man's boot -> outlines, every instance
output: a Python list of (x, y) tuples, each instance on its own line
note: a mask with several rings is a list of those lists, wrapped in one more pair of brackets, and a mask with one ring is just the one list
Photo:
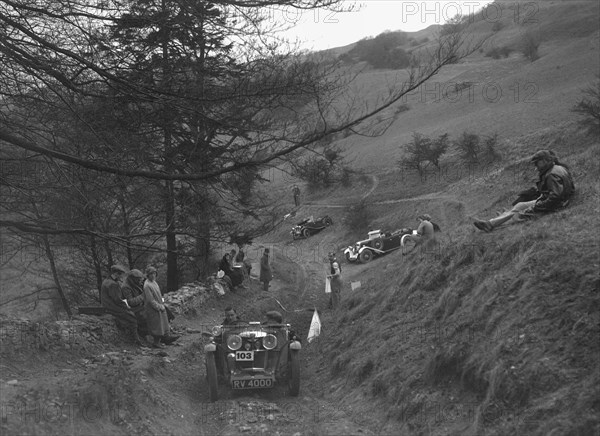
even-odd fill
[(484, 231), (489, 233), (489, 232), (493, 231), (494, 226), (488, 221), (481, 220), (477, 220), (475, 221), (474, 222), (474, 226), (480, 230)]
[(179, 336), (174, 336), (166, 335), (162, 337), (162, 342), (167, 345), (170, 345), (178, 339), (181, 337)]

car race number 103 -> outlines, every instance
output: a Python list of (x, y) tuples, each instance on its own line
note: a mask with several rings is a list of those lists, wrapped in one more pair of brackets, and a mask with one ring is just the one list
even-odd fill
[(236, 361), (253, 361), (254, 359), (254, 352), (252, 351), (237, 351), (236, 354)]

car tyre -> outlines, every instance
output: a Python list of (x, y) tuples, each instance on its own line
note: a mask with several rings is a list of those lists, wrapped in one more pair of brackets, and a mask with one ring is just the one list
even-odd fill
[(364, 249), (359, 255), (359, 260), (363, 263), (367, 263), (372, 260), (373, 256), (373, 253), (368, 249)]
[(378, 250), (381, 250), (383, 247), (383, 241), (380, 239), (376, 239), (373, 243), (373, 247)]
[(327, 226), (329, 226), (333, 225), (333, 222), (331, 218), (330, 217), (326, 217), (324, 221), (324, 224)]
[(302, 231), (302, 235), (306, 238), (308, 238), (310, 235), (310, 230), (308, 228), (304, 228)]
[(299, 395), (300, 387), (300, 364), (299, 360), (298, 351), (290, 350), (290, 358), (289, 362), (290, 368), (288, 383), (289, 395), (295, 397)]
[(209, 395), (209, 401), (213, 402), (217, 401), (218, 397), (218, 382), (216, 366), (215, 357), (214, 353), (211, 352), (206, 354), (206, 375), (208, 387)]
[(346, 261), (350, 263), (351, 262), (352, 262), (350, 258), (350, 254), (349, 252), (345, 252), (345, 255)]

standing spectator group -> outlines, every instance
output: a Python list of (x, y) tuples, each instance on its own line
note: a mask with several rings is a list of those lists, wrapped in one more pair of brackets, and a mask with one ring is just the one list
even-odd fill
[(150, 265), (146, 270), (146, 279), (140, 270), (134, 269), (128, 273), (122, 265), (112, 265), (111, 270), (111, 275), (103, 281), (101, 288), (101, 303), (108, 313), (114, 317), (118, 327), (126, 331), (132, 341), (139, 346), (146, 345), (140, 336), (152, 335), (154, 340), (152, 346), (156, 348), (163, 348), (163, 344), (170, 345), (180, 337), (170, 335), (170, 327), (169, 323), (174, 317), (165, 304), (159, 286), (156, 282), (157, 270)]

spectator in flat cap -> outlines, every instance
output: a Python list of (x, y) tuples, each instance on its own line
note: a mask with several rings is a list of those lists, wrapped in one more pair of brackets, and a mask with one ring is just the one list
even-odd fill
[(278, 325), (283, 323), (283, 317), (281, 313), (277, 311), (273, 310), (269, 311), (265, 314), (266, 318), (266, 322), (265, 320), (262, 324), (267, 325)]
[(113, 265), (111, 268), (111, 275), (102, 282), (101, 289), (101, 305), (105, 307), (107, 312), (113, 316), (118, 327), (124, 329), (130, 336), (133, 341), (136, 345), (143, 345), (138, 333), (138, 324), (137, 319), (134, 313), (131, 309), (123, 293), (122, 285), (121, 284), (126, 273), (126, 269), (120, 265)]
[(495, 218), (488, 220), (475, 220), (474, 225), (479, 229), (486, 232), (490, 232), (515, 217), (522, 218), (530, 217), (539, 213), (547, 213), (567, 207), (575, 190), (573, 179), (567, 166), (561, 163), (555, 153), (549, 150), (539, 150), (529, 159), (537, 169), (539, 177), (535, 188), (520, 193), (520, 201), (513, 203), (513, 208)]

